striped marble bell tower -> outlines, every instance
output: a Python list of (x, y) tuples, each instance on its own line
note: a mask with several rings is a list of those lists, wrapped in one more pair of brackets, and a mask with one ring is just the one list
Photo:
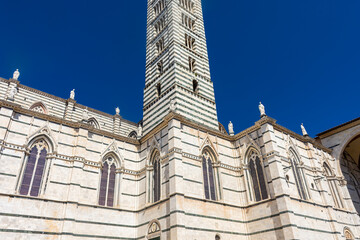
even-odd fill
[(210, 78), (209, 64), (206, 41), (202, 11), (201, 0), (148, 0), (147, 21), (146, 74), (144, 93), (143, 108), (143, 129), (145, 134), (159, 124), (170, 111), (170, 102), (175, 103), (175, 112), (189, 119), (212, 128), (218, 129), (218, 123), (213, 84)]

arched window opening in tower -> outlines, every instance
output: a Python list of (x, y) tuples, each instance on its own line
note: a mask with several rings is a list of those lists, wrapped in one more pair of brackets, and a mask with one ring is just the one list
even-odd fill
[(195, 46), (194, 48), (195, 44), (195, 39), (190, 36), (189, 35), (185, 34), (185, 46), (192, 50), (194, 50)]
[(158, 71), (159, 75), (163, 74), (164, 72), (163, 61), (161, 60), (157, 63)]
[(49, 147), (44, 139), (40, 139), (33, 144), (30, 149), (30, 153), (27, 159), (23, 176), (19, 191), (21, 195), (28, 195), (30, 189), (30, 196), (35, 196), (35, 197), (39, 195), (44, 172), (46, 163), (46, 158), (49, 151)]
[(157, 93), (157, 97), (160, 97), (161, 93), (161, 83), (159, 83), (156, 85)]
[(107, 157), (103, 160), (103, 165), (101, 171), (100, 191), (99, 196), (99, 205), (112, 207), (114, 204), (115, 191), (116, 169), (115, 158), (111, 156)]
[(180, 1), (180, 5), (187, 10), (191, 12), (193, 12), (194, 8), (194, 3), (190, 0), (178, 0)]
[[(264, 172), (262, 163), (259, 156), (257, 152), (253, 150), (251, 150), (251, 151), (248, 155), (248, 171), (249, 171), (248, 175), (250, 175), (250, 188), (253, 188), (248, 190), (252, 191), (250, 195), (250, 199), (253, 201), (260, 201), (268, 198), (268, 194)], [(246, 180), (249, 181), (249, 179)]]
[(156, 43), (156, 47), (159, 55), (164, 49), (164, 38), (162, 38)]
[(154, 9), (155, 17), (159, 15), (163, 10), (165, 7), (165, 0), (159, 0), (154, 7)]
[(203, 172), (204, 188), (205, 198), (207, 199), (216, 201), (216, 192), (214, 174), (213, 164), (213, 160), (214, 160), (211, 154), (207, 151), (205, 151), (202, 157), (202, 168)]
[(191, 30), (194, 30), (195, 22), (196, 21), (192, 19), (188, 16), (184, 14), (182, 14), (182, 24), (186, 27)]
[(291, 166), (293, 173), (295, 181), (295, 182), (298, 192), (300, 198), (305, 200), (309, 198), (307, 187), (305, 179), (305, 176), (302, 169), (299, 165), (300, 161), (297, 155), (298, 154), (295, 154), (294, 150), (291, 149), (290, 152), (290, 158)]
[(190, 57), (189, 58), (189, 69), (191, 72), (195, 72), (195, 59), (194, 59)]
[(164, 29), (165, 25), (165, 16), (161, 18), (154, 24), (154, 26), (156, 33), (157, 34), (158, 34)]
[(194, 93), (198, 93), (198, 81), (197, 80), (193, 80), (193, 91)]

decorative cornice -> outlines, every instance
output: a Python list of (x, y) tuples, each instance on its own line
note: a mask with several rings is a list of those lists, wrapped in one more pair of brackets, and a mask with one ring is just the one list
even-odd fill
[(45, 114), (22, 108), (20, 105), (6, 101), (2, 100), (0, 100), (0, 107), (4, 107), (8, 108), (13, 109), (14, 112), (20, 113), (26, 115), (37, 117), (37, 118), (56, 123), (64, 125), (75, 128), (82, 128), (87, 130), (92, 133), (95, 133), (101, 135), (121, 141), (136, 145), (139, 145), (140, 143), (138, 140), (131, 138), (123, 136), (106, 131), (94, 128), (94, 127), (88, 124), (80, 122), (75, 122), (63, 119), (58, 117)]
[[(105, 117), (113, 118), (113, 115), (106, 113), (100, 111), (80, 104), (76, 103), (76, 101), (72, 99), (64, 99), (51, 94), (46, 93), (36, 89), (20, 84), (20, 82), (16, 80), (12, 79), (8, 79), (0, 78), (0, 81), (7, 83), (13, 82), (11, 83), (16, 83), (18, 88), (20, 89), (24, 89), (31, 92), (59, 101), (65, 104), (69, 103), (67, 102), (73, 102), (76, 107), (84, 109), (86, 108), (90, 111), (88, 112), (96, 113)], [(121, 120), (132, 125), (137, 126), (137, 124), (128, 120), (124, 119)]]

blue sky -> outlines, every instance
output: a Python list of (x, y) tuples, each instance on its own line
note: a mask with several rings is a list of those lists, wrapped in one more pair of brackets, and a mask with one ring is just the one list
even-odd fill
[[(226, 1), (204, 0), (203, 7), (212, 78), (214, 82), (219, 121), (225, 125), (231, 120), (234, 124), (235, 132), (239, 132), (250, 126), (259, 119), (258, 104), (261, 100), (266, 108), (268, 115), (278, 120), (278, 123), (296, 132), (301, 132), (299, 125), (303, 122), (311, 136), (359, 116), (358, 94), (359, 90), (360, 67), (360, 0), (305, 0), (301, 1), (285, 0), (236, 0)], [(137, 123), (142, 117), (142, 99), (145, 69), (146, 0), (126, 1), (118, 0), (96, 1), (92, 0), (32, 1), (18, 0), (4, 1), (0, 2), (2, 13), (0, 24), (0, 77), (9, 78), (15, 69), (19, 67), (21, 74), (19, 81), (23, 84), (67, 99), (71, 89), (76, 88), (76, 99), (78, 103), (112, 114), (116, 106), (120, 107), (122, 117)]]

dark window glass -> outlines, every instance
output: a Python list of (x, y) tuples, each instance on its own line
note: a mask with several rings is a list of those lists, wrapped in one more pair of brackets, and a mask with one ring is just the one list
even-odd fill
[(105, 206), (106, 196), (107, 189), (108, 171), (108, 166), (107, 162), (105, 162), (102, 169), (101, 176), (100, 190), (99, 199), (99, 205)]
[(115, 171), (116, 169), (115, 164), (112, 164), (110, 170), (109, 180), (108, 195), (107, 202), (107, 206), (113, 206), (114, 199), (115, 181), (116, 175)]
[(260, 192), (258, 179), (257, 174), (255, 167), (254, 161), (252, 159), (249, 164), (250, 170), (250, 174), (252, 179), (253, 185), (255, 196), (256, 201), (260, 201), (261, 199), (261, 197)]
[(38, 152), (37, 147), (33, 147), (30, 152), (30, 154), (26, 165), (22, 182), (20, 189), (20, 194), (23, 195), (27, 195), (28, 193), (32, 177), (33, 174), (36, 161), (37, 155)]
[(30, 195), (33, 196), (38, 196), (39, 194), (40, 186), (44, 170), (46, 158), (47, 152), (46, 148), (41, 150), (39, 158), (37, 162), (37, 166), (35, 172), (35, 174), (31, 190)]
[(258, 175), (262, 199), (266, 199), (268, 197), (268, 193), (267, 192), (265, 179), (263, 171), (259, 157), (256, 157), (256, 163), (257, 175)]
[(154, 184), (154, 202), (156, 202), (160, 200), (160, 188), (161, 184), (160, 179), (160, 161), (158, 160), (157, 159), (154, 163), (154, 174), (153, 178)]
[(208, 168), (209, 178), (210, 186), (211, 200), (216, 200), (215, 187), (213, 174), (213, 170), (212, 163), (211, 159), (208, 159)]
[(198, 91), (198, 81), (194, 80), (193, 81), (193, 91), (196, 92)]
[(202, 162), (203, 168), (203, 173), (204, 183), (205, 197), (206, 199), (210, 199), (209, 193), (208, 176), (207, 165), (205, 157), (203, 157), (203, 164)]
[(161, 93), (161, 85), (162, 84), (158, 83), (156, 89), (157, 87), (157, 96), (160, 97)]

